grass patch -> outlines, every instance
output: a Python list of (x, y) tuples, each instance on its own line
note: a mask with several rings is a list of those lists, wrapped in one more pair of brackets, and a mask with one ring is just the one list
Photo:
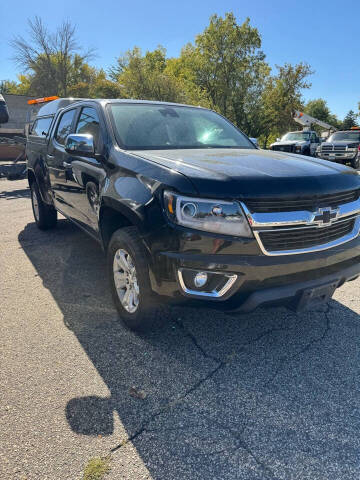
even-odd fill
[(83, 480), (102, 480), (106, 474), (110, 471), (110, 456), (106, 457), (95, 457), (89, 460), (86, 466), (84, 471)]

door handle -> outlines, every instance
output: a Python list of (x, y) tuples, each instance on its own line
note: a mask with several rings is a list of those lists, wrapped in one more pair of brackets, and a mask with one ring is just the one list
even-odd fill
[(54, 155), (47, 154), (46, 156), (49, 160), (50, 159), (54, 158)]
[(63, 167), (67, 168), (71, 168), (72, 164), (65, 161), (63, 161)]

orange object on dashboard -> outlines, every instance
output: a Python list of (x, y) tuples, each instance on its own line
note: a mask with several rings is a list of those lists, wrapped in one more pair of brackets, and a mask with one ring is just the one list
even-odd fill
[(58, 96), (51, 96), (49, 97), (44, 97), (36, 99), (30, 100), (28, 100), (28, 105), (35, 104), (43, 103), (55, 100), (59, 98)]

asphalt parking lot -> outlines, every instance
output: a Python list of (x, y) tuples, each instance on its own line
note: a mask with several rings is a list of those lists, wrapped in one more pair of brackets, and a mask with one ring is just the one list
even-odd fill
[[(34, 225), (26, 180), (0, 182), (0, 279), (0, 366), (0, 478), (4, 480), (40, 480), (81, 479), (88, 461), (97, 456), (110, 456), (111, 470), (106, 479), (132, 480), (143, 479), (204, 479), (358, 480), (360, 476), (360, 280), (349, 283), (338, 290), (327, 309), (297, 315), (284, 309), (261, 310), (248, 315), (228, 315), (207, 309), (173, 307), (165, 309), (153, 333), (139, 336), (123, 328), (111, 303), (101, 250), (94, 241), (66, 220), (60, 220), (57, 230), (41, 233)], [(139, 398), (130, 394), (132, 386), (144, 393)]]

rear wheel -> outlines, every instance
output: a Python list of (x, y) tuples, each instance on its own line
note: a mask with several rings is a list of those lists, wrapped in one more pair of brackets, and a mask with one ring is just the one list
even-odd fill
[(156, 301), (156, 297), (151, 288), (150, 283), (148, 262), (145, 250), (139, 238), (136, 227), (126, 227), (116, 231), (111, 238), (108, 249), (108, 270), (113, 300), (123, 322), (129, 329), (140, 331), (148, 330), (152, 325), (159, 307)]
[(51, 206), (44, 203), (41, 196), (38, 186), (35, 180), (30, 184), (32, 207), (35, 221), (38, 228), (43, 230), (50, 229), (55, 227), (57, 222), (57, 213), (55, 209)]

